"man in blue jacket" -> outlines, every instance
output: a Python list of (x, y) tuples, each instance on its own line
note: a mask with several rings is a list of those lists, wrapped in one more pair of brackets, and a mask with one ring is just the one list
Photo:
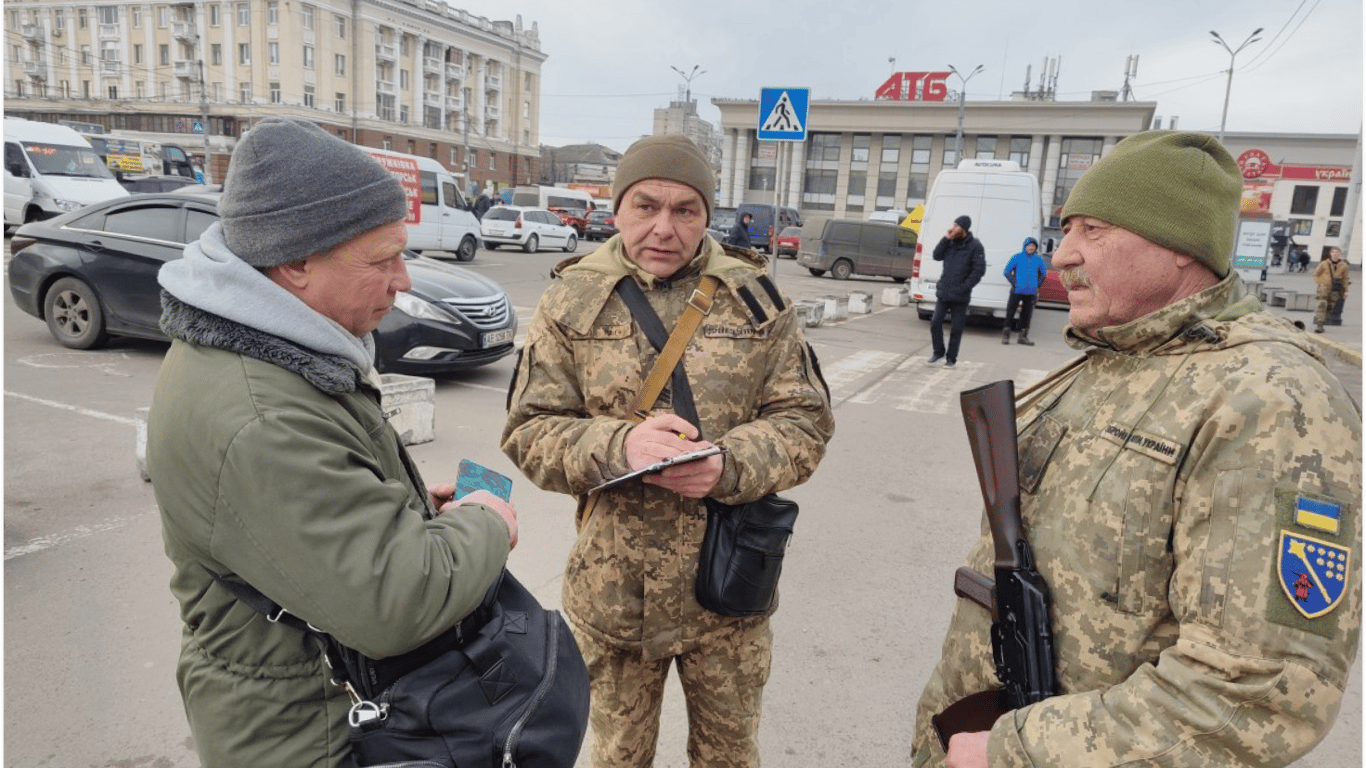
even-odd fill
[[(953, 367), (957, 360), (961, 337), (966, 321), (971, 291), (984, 275), (986, 267), (984, 245), (970, 233), (972, 221), (968, 215), (961, 215), (954, 220), (954, 224), (933, 250), (933, 260), (943, 262), (943, 269), (936, 287), (936, 305), (931, 322), (933, 354), (928, 363), (932, 365), (944, 358), (946, 367)], [(946, 314), (951, 315), (950, 339), (946, 350), (944, 343), (942, 327)]]
[[(1047, 272), (1047, 265), (1037, 252), (1038, 242), (1032, 237), (1025, 239), (1022, 251), (1012, 256), (1004, 270), (1005, 277), (1010, 281), (1012, 288), (1007, 305), (1002, 344), (1009, 344), (1012, 328), (1019, 332), (1018, 343), (1029, 347), (1035, 344), (1027, 337), (1039, 288)], [(1019, 311), (1018, 324), (1016, 318), (1017, 307)]]

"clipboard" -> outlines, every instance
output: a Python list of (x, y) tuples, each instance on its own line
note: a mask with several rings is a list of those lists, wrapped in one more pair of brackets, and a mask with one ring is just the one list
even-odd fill
[(725, 449), (714, 445), (710, 447), (680, 454), (660, 461), (609, 480), (589, 490), (589, 495), (611, 488), (624, 482), (650, 474), (657, 473), (669, 467), (688, 463), (723, 453)]

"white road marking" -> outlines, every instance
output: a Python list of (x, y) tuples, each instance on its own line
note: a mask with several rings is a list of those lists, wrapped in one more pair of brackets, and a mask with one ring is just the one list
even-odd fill
[(115, 517), (96, 523), (76, 526), (66, 531), (36, 538), (24, 544), (6, 549), (4, 555), (6, 561), (16, 557), (32, 554), (73, 541), (121, 528), (133, 521), (134, 517)]
[(58, 409), (70, 411), (84, 415), (128, 425), (133, 426), (137, 425), (137, 420), (131, 417), (125, 417), (101, 412), (73, 405), (45, 399), (6, 390), (4, 393), (6, 397), (11, 397)]

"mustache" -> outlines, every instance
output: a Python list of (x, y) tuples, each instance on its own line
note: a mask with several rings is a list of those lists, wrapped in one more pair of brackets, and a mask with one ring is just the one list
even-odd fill
[(1092, 281), (1088, 274), (1080, 267), (1071, 267), (1060, 270), (1059, 277), (1064, 287), (1070, 290), (1073, 288), (1088, 288), (1092, 287)]

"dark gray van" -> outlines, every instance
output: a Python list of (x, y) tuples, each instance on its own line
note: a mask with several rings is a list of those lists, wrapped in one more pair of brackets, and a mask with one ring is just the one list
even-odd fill
[(774, 228), (773, 223), (774, 206), (766, 203), (743, 202), (735, 209), (734, 220), (738, 221), (746, 213), (750, 213), (752, 217), (749, 227), (750, 238), (753, 248), (772, 253), (771, 239), (788, 226), (802, 226), (802, 221), (798, 210), (788, 207), (778, 207), (778, 224)]
[(850, 219), (836, 219), (827, 221), (819, 237), (803, 236), (797, 260), (815, 276), (823, 276), (828, 272), (836, 279), (845, 280), (853, 274), (889, 277), (900, 284), (912, 276), (917, 240), (916, 232), (893, 223)]

